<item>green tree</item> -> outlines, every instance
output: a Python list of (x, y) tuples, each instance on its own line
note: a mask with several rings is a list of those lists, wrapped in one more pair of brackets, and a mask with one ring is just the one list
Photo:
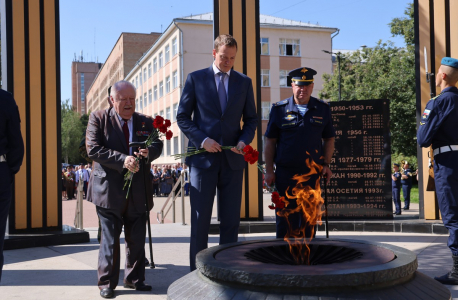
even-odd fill
[(61, 142), (62, 158), (65, 163), (76, 164), (84, 161), (80, 155), (78, 149), (80, 143), (85, 129), (79, 116), (77, 112), (74, 111), (69, 103), (69, 98), (61, 105)]
[[(393, 35), (404, 35), (407, 47), (403, 48), (395, 47), (392, 42), (385, 42), (379, 41), (375, 47), (357, 51), (350, 54), (341, 54), (341, 100), (390, 99), (390, 124), (392, 152), (412, 156), (416, 156), (416, 123), (415, 114), (416, 102), (415, 79), (415, 60), (413, 42), (413, 3), (405, 11), (407, 18), (401, 19), (395, 18), (390, 24)], [(323, 90), (319, 93), (319, 97), (333, 101), (338, 101), (338, 79), (337, 72), (333, 75), (323, 74), (324, 83)]]

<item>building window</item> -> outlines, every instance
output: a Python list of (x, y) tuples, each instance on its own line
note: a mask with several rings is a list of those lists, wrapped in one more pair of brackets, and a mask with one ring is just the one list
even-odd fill
[(143, 105), (142, 96), (140, 96), (139, 101), (139, 109), (142, 110), (143, 109)]
[(166, 155), (169, 156), (171, 155), (171, 140), (166, 140)]
[(159, 98), (163, 97), (163, 82), (162, 80), (159, 84)]
[(154, 75), (157, 71), (157, 58), (154, 58), (153, 61), (153, 73)]
[(166, 110), (166, 117), (165, 118), (169, 120), (171, 120), (171, 111), (170, 107), (167, 107)]
[(139, 82), (141, 86), (142, 84), (142, 73), (140, 69), (139, 78)]
[(158, 59), (159, 61), (159, 69), (162, 68), (163, 64), (163, 58), (162, 60), (163, 56), (163, 53), (161, 52), (160, 51)]
[(176, 55), (177, 53), (177, 38), (173, 38), (172, 43), (172, 57)]
[(135, 87), (138, 88), (138, 76), (136, 76), (135, 81)]
[(145, 67), (143, 71), (143, 77), (145, 83), (147, 79), (147, 70)]
[(271, 70), (265, 69), (261, 69), (261, 86), (264, 87), (269, 87), (270, 85), (270, 78), (269, 71)]
[[(81, 102), (84, 103), (85, 99), (85, 89), (84, 85), (85, 85), (84, 73), (81, 73), (80, 77), (81, 89)], [(84, 113), (83, 111), (83, 107), (82, 110), (83, 114)]]
[(143, 100), (144, 98), (144, 106), (146, 109), (147, 103), (147, 93), (144, 93)]
[(177, 121), (177, 114), (178, 104), (176, 103), (174, 104), (173, 105), (173, 120), (171, 121)]
[(178, 137), (173, 137), (174, 150), (174, 154), (178, 154), (179, 152), (179, 148)]
[(151, 104), (152, 102), (152, 91), (153, 90), (149, 89), (148, 94), (148, 103)]
[(158, 98), (158, 88), (156, 84), (154, 87), (154, 100), (156, 101)]
[(280, 87), (287, 87), (287, 78), (289, 71), (287, 70), (280, 70)]
[(162, 109), (159, 113), (160, 116), (163, 117), (164, 117), (164, 112)]
[(150, 78), (152, 74), (151, 65), (151, 63), (149, 63), (148, 66), (148, 78)]
[(267, 38), (262, 38), (260, 39), (261, 45), (261, 54), (264, 55), (269, 55), (269, 39)]
[(174, 71), (172, 74), (173, 79), (172, 84), (172, 88), (174, 89), (178, 87), (178, 82), (177, 71)]
[(280, 39), (279, 48), (280, 55), (285, 56), (300, 56), (300, 40), (298, 39), (282, 39), (284, 38)]
[(269, 120), (270, 106), (270, 102), (268, 101), (262, 101), (261, 104), (261, 112), (262, 120)]
[(139, 110), (138, 107), (138, 101), (136, 98), (135, 103), (135, 107), (137, 112)]
[(170, 47), (171, 46), (167, 45), (165, 47), (165, 63), (169, 62), (170, 58)]
[(166, 79), (166, 94), (170, 92), (170, 76), (167, 76)]

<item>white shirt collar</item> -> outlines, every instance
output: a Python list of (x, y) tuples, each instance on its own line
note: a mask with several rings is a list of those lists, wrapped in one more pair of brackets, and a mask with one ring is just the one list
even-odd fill
[[(221, 72), (223, 71), (219, 70), (215, 64), (214, 62), (212, 65), (215, 76), (216, 75), (220, 72)], [(230, 75), (231, 70), (230, 69), (227, 73), (226, 71), (227, 76), (231, 76)]]

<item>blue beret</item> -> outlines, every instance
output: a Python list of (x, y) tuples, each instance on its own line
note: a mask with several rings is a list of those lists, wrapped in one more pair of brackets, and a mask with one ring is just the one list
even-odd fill
[(393, 163), (393, 165), (399, 167), (400, 165), (396, 163)]
[(290, 71), (287, 77), (287, 85), (291, 87), (291, 82), (293, 82), (297, 85), (301, 86), (303, 85), (307, 85), (312, 84), (314, 80), (313, 76), (317, 74), (317, 73), (314, 69), (306, 67), (301, 67)]
[(441, 64), (444, 65), (449, 66), (458, 69), (458, 59), (456, 59), (449, 57), (444, 57), (443, 59), (442, 57)]

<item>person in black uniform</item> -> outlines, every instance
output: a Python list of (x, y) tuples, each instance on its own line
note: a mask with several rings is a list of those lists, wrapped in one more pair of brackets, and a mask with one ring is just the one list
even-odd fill
[(434, 169), (436, 193), (440, 211), (444, 225), (449, 231), (448, 246), (452, 252), (453, 264), (451, 271), (444, 275), (439, 277), (435, 277), (436, 280), (444, 284), (458, 285), (458, 129), (458, 90), (455, 86), (458, 80), (458, 60), (450, 57), (444, 57), (437, 72), (436, 81), (436, 86), (440, 86), (442, 92), (427, 103), (421, 119), (417, 134), (417, 142), (422, 147), (428, 147), (432, 144), (434, 156)]
[[(274, 182), (280, 196), (285, 196), (287, 189), (291, 194), (291, 189), (296, 186), (297, 181), (292, 179), (295, 174), (307, 174), (310, 170), (305, 163), (309, 158), (319, 165), (319, 170), (305, 184), (314, 188), (317, 181), (321, 175), (326, 176), (328, 183), (332, 174), (329, 166), (334, 149), (335, 131), (333, 127), (330, 106), (325, 102), (311, 96), (314, 87), (313, 76), (317, 74), (315, 70), (308, 68), (299, 68), (289, 72), (288, 83), (292, 86), (293, 96), (273, 104), (265, 134), (265, 158), (266, 168), (265, 181), (270, 187)], [(276, 238), (283, 238), (289, 230), (288, 221), (292, 231), (305, 226), (306, 237), (314, 236), (314, 224), (308, 224), (301, 213), (292, 213), (286, 218), (276, 215)], [(288, 210), (297, 207), (296, 199), (289, 199)], [(274, 161), (276, 169), (274, 173)], [(280, 210), (276, 209), (276, 213)]]
[(412, 179), (413, 173), (409, 166), (408, 162), (406, 160), (403, 167), (404, 171), (402, 173), (401, 178), (401, 182), (404, 200), (404, 205), (403, 209), (405, 210), (409, 210), (410, 206), (410, 195), (412, 187)]
[(393, 165), (394, 174), (393, 172), (392, 177), (392, 193), (393, 201), (395, 205), (395, 211), (392, 213), (396, 215), (401, 215), (401, 204), (400, 200), (401, 180), (401, 174), (399, 171), (399, 164), (395, 163)]
[(19, 171), (24, 155), (24, 146), (20, 128), (20, 118), (18, 108), (14, 99), (10, 93), (0, 89), (0, 96), (2, 107), (0, 110), (0, 192), (0, 280), (1, 282), (2, 270), (4, 261), (3, 254), (3, 248), (6, 228), (6, 224), (12, 195), (12, 184), (14, 175)]

